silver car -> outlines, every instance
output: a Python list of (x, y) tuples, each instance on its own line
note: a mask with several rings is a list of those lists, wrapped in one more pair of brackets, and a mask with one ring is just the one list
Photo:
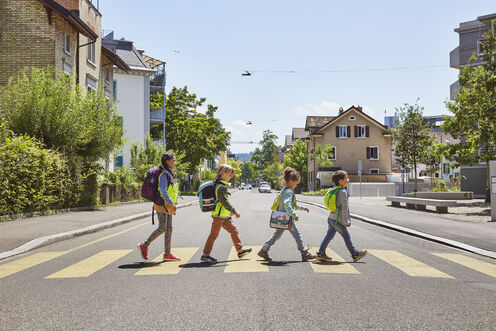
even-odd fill
[(260, 193), (265, 193), (263, 192), (270, 193), (271, 193), (271, 188), (269, 184), (264, 184), (266, 183), (262, 184), (261, 184), (258, 190), (259, 190)]

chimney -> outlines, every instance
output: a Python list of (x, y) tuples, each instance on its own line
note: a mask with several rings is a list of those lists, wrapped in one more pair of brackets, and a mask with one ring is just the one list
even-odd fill
[(344, 112), (343, 107), (340, 107), (339, 110), (339, 115), (340, 115)]
[(362, 107), (358, 105), (357, 107), (358, 111), (362, 112)]

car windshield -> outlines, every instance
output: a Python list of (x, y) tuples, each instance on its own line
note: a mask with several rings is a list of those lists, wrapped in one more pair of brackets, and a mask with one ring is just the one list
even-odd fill
[(267, 184), (262, 184), (262, 186), (260, 187), (265, 188), (269, 188), (271, 187)]

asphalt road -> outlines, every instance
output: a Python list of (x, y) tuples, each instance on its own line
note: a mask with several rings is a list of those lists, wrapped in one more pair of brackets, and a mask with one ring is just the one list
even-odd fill
[[(252, 254), (253, 260), (246, 259), (241, 261), (229, 256), (232, 246), (230, 236), (222, 229), (211, 255), (222, 261), (214, 266), (200, 263), (200, 255), (210, 229), (210, 217), (195, 206), (179, 210), (173, 222), (173, 246), (183, 262), (143, 263), (136, 248), (137, 243), (144, 240), (154, 228), (149, 220), (142, 220), (56, 244), (5, 260), (0, 265), (0, 330), (50, 329), (55, 330), (119, 330), (155, 329), (178, 330), (195, 329), (240, 330), (403, 329), (493, 329), (496, 324), (496, 264), (491, 260), (354, 220), (350, 230), (356, 247), (369, 249), (370, 253), (360, 262), (352, 263), (341, 236), (336, 236), (329, 246), (336, 261), (340, 257), (345, 261), (327, 264), (302, 263), (292, 236), (286, 233), (273, 247), (270, 252), (275, 261), (267, 265)], [(268, 227), (269, 209), (275, 194), (259, 194), (255, 190), (234, 192), (231, 200), (241, 214), (241, 219), (235, 219), (243, 245), (260, 247), (272, 234), (273, 230)], [(300, 213), (299, 228), (306, 244), (314, 247), (319, 245), (327, 229), (325, 210), (310, 206), (310, 214)], [(163, 250), (163, 241), (160, 236), (150, 247), (150, 259), (160, 256)]]

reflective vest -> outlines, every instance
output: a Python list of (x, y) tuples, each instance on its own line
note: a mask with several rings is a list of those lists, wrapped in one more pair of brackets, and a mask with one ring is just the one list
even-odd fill
[[(220, 184), (217, 184), (215, 190), (215, 197), (217, 201), (216, 208), (212, 211), (211, 215), (223, 218), (228, 218), (231, 216), (231, 212), (229, 211), (224, 207), (222, 205), (218, 200), (217, 194), (218, 190), (221, 185), (228, 186), (227, 182), (223, 180), (220, 180)], [(229, 196), (226, 196), (227, 200), (229, 201)]]
[[(178, 200), (179, 188), (179, 183), (171, 184), (173, 183), (168, 183), (168, 186), (167, 191), (171, 199), (174, 204), (177, 204)], [(166, 173), (165, 171), (160, 175), (159, 180), (159, 182), (160, 184), (161, 176)], [(167, 174), (166, 177), (167, 179)]]

